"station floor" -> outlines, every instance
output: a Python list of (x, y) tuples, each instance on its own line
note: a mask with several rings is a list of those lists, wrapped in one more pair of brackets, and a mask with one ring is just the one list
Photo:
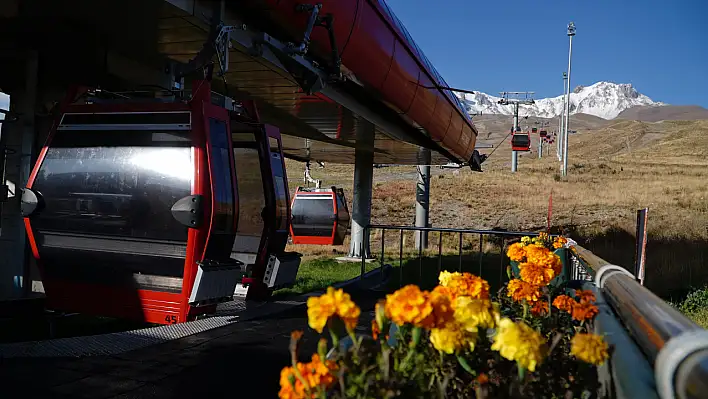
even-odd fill
[[(288, 345), (291, 330), (305, 330), (300, 356), (304, 362), (315, 352), (319, 335), (308, 327), (304, 305), (261, 318), (240, 322), (149, 347), (111, 356), (101, 356), (78, 358), (0, 358), (0, 398), (113, 398), (277, 398), (280, 370), (289, 363)], [(374, 304), (384, 293), (364, 290), (348, 290), (363, 310), (358, 328), (365, 334), (373, 316)]]

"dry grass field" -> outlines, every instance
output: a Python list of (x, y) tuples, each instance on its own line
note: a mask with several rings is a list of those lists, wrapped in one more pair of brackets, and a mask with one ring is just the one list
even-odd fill
[[(708, 270), (705, 266), (708, 259), (708, 121), (683, 121), (643, 122), (620, 120), (599, 123), (590, 119), (577, 127), (578, 133), (571, 135), (569, 143), (569, 175), (561, 179), (554, 144), (549, 156), (538, 159), (535, 144), (531, 152), (520, 155), (518, 173), (510, 173), (511, 153), (507, 139), (483, 166), (484, 173), (474, 173), (466, 169), (456, 171), (434, 168), (431, 180), (431, 224), (436, 227), (520, 230), (539, 230), (545, 227), (550, 194), (553, 194), (552, 223), (554, 229), (568, 232), (572, 237), (611, 262), (629, 267), (634, 263), (634, 234), (637, 209), (648, 207), (647, 285), (658, 294), (666, 297), (679, 296), (692, 286), (701, 286), (708, 282)], [(372, 223), (400, 225), (412, 225), (414, 218), (415, 166), (396, 166), (375, 169), (372, 214)], [(323, 179), (325, 185), (341, 185), (351, 201), (353, 166), (328, 164), (325, 169), (313, 168), (313, 176)], [(505, 122), (496, 120), (479, 124), (481, 142), (499, 143), (506, 133), (498, 128)], [(309, 256), (342, 254), (348, 247), (325, 247), (300, 246), (291, 248)], [(302, 182), (303, 164), (288, 162), (291, 192)], [(455, 237), (445, 237), (445, 249), (454, 250), (458, 245)], [(463, 248), (476, 248), (470, 240)], [(406, 246), (410, 246), (410, 237), (406, 237)]]

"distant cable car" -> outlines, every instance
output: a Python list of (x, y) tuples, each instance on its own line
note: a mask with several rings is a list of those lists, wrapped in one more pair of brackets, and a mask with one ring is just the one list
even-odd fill
[(541, 136), (539, 137), (544, 137), (544, 138), (548, 136), (548, 134), (546, 130), (540, 130), (539, 135)]
[(511, 143), (513, 151), (529, 151), (531, 142), (529, 132), (517, 132), (512, 135)]
[[(135, 98), (123, 95), (108, 99), (86, 90), (74, 90), (60, 106), (60, 116), (51, 130), (22, 194), (21, 208), (32, 252), (36, 258), (49, 309), (139, 320), (159, 324), (181, 323), (214, 311), (218, 302), (232, 300), (238, 284), (249, 286), (247, 295), (265, 297), (279, 284), (292, 284), (300, 261), (283, 253), (288, 229), (288, 191), (278, 129), (260, 124), (257, 117), (246, 118), (233, 111), (231, 102), (212, 96), (209, 81), (196, 81), (190, 98), (171, 91), (169, 96)], [(250, 151), (235, 136), (248, 131), (255, 143)], [(255, 253), (253, 264), (238, 259), (249, 253)]]
[(310, 189), (299, 187), (293, 197), (292, 206), (291, 237), (293, 244), (338, 245), (342, 245), (348, 229), (350, 216), (343, 190), (333, 186), (325, 189), (317, 188)]
[(538, 129), (535, 127), (532, 128), (532, 133), (537, 133)]

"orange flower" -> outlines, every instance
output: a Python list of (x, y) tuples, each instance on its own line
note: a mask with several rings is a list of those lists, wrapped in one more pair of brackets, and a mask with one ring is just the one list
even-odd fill
[(534, 302), (531, 308), (531, 313), (535, 316), (543, 316), (549, 313), (549, 305), (547, 301), (544, 301), (540, 300), (535, 302)]
[(442, 328), (454, 319), (454, 310), (451, 290), (449, 288), (442, 286), (436, 286), (429, 295), (431, 304), (433, 308), (433, 319), (432, 324), (433, 328)]
[(580, 303), (593, 303), (597, 300), (594, 294), (591, 290), (576, 290), (574, 295), (578, 298)]
[(577, 302), (572, 298), (566, 295), (560, 295), (555, 298), (552, 305), (560, 310), (571, 313), (574, 306)]
[(527, 262), (534, 263), (540, 267), (552, 269), (557, 277), (562, 271), (562, 262), (559, 256), (545, 247), (538, 245), (528, 245), (526, 249)]
[[(302, 379), (297, 378), (294, 367), (286, 367), (281, 370), (280, 383), (281, 388), (278, 395), (280, 399), (316, 398), (318, 389), (325, 390), (329, 389), (336, 381), (334, 372), (337, 368), (336, 362), (327, 360), (323, 363), (318, 354), (313, 354), (310, 363), (297, 363), (296, 367)], [(303, 384), (303, 379), (306, 384)]]
[(525, 245), (521, 242), (510, 245), (507, 251), (507, 256), (510, 260), (519, 262), (523, 260), (525, 256)]
[(430, 300), (429, 293), (425, 291), (421, 291), (419, 287), (415, 285), (407, 285), (393, 293), (386, 296), (385, 311), (386, 317), (398, 325), (411, 324), (417, 327), (432, 328), (435, 321), (435, 317), (433, 313), (433, 306)]
[(573, 307), (571, 315), (574, 320), (581, 321), (590, 320), (594, 318), (599, 311), (597, 306), (587, 302), (581, 303), (576, 302)]
[(525, 299), (528, 303), (532, 303), (537, 301), (541, 298), (541, 294), (538, 286), (529, 283), (518, 279), (514, 279), (509, 282), (507, 286), (507, 296), (512, 298), (515, 302), (520, 302)]
[(375, 321), (377, 320), (373, 320), (371, 321), (371, 325), (372, 337), (376, 340), (377, 340), (380, 333), (379, 327), (377, 322)]
[(557, 236), (553, 242), (553, 247), (556, 249), (561, 248), (567, 243), (567, 239), (561, 236)]
[(521, 279), (526, 282), (539, 286), (547, 286), (555, 276), (554, 270), (538, 263), (528, 262), (524, 262), (519, 265)]
[(489, 285), (487, 281), (477, 276), (466, 272), (462, 273), (457, 272), (451, 273), (446, 271), (442, 271), (439, 276), (440, 285), (448, 288), (453, 301), (457, 296), (469, 296), (475, 299), (489, 299)]

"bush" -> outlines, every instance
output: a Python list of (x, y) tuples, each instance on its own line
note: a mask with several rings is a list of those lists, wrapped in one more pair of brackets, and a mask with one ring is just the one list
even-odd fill
[(680, 305), (679, 309), (685, 313), (692, 313), (708, 308), (708, 287), (704, 287), (706, 288), (696, 290), (691, 292), (684, 300)]
[(333, 344), (322, 338), (310, 363), (297, 363), (298, 344), (302, 332), (293, 332), (291, 343), (292, 366), (284, 368), (281, 373), (281, 398), (430, 398), (545, 397), (550, 398), (595, 396), (598, 386), (596, 366), (608, 360), (610, 349), (603, 338), (590, 333), (592, 321), (598, 311), (593, 292), (549, 286), (549, 282), (560, 273), (562, 261), (550, 250), (564, 244), (564, 239), (552, 241), (546, 235), (533, 240), (527, 237), (510, 247), (507, 256), (520, 264), (518, 276), (512, 276), (511, 268), (507, 269), (510, 280), (494, 299), (486, 281), (472, 274), (441, 272), (438, 286), (429, 292), (409, 284), (388, 296), (376, 305), (370, 338), (353, 334), (361, 311), (347, 293), (331, 288), (324, 295), (308, 299), (308, 320), (310, 327), (320, 333), (327, 329)]

